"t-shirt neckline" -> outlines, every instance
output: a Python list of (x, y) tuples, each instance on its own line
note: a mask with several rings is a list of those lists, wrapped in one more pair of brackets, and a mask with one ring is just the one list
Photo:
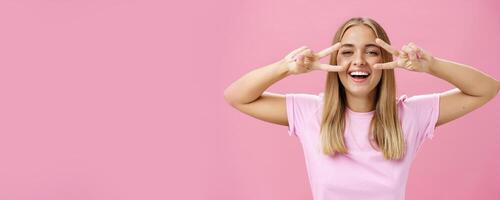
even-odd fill
[(350, 109), (346, 106), (346, 109), (347, 113), (351, 115), (352, 116), (357, 116), (364, 117), (362, 116), (368, 117), (372, 116), (375, 111), (375, 110), (367, 112), (356, 112)]

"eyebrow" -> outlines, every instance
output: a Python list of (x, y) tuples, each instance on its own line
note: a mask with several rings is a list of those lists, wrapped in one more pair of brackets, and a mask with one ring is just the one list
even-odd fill
[[(380, 48), (381, 47), (377, 45), (372, 43), (368, 43), (370, 44), (366, 44), (365, 47), (376, 47)], [(344, 47), (354, 47), (355, 45), (348, 43), (344, 44), (343, 45), (342, 43), (341, 48)]]

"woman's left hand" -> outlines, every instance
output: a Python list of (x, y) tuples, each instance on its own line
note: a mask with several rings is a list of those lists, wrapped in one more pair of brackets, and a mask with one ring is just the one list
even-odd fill
[(388, 52), (400, 59), (385, 63), (377, 64), (373, 65), (375, 69), (393, 69), (397, 67), (406, 69), (410, 71), (423, 72), (429, 72), (430, 68), (434, 61), (434, 57), (430, 54), (422, 49), (418, 47), (413, 43), (410, 42), (409, 44), (403, 46), (401, 50), (397, 50), (391, 46), (381, 39), (377, 38), (375, 42)]

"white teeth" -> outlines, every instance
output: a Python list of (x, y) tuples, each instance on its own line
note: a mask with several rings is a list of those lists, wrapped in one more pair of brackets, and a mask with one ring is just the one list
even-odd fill
[(354, 71), (355, 72), (351, 72), (350, 75), (370, 75), (366, 72)]

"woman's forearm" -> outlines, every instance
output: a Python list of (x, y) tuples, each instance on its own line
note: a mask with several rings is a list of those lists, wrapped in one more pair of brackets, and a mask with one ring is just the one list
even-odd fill
[(438, 58), (434, 58), (434, 61), (430, 68), (428, 73), (432, 75), (447, 81), (455, 86), (459, 89), (464, 93), (468, 95), (475, 96), (486, 96), (491, 97), (495, 96), (500, 88), (500, 83), (496, 80), (490, 76), (470, 66)]
[(249, 103), (255, 100), (262, 95), (264, 91), (276, 82), (288, 76), (288, 69), (282, 60), (279, 61), (266, 66), (255, 69), (249, 72), (234, 82), (229, 86), (225, 89), (224, 94), (225, 99), (232, 104), (235, 103), (240, 104), (244, 104)]

